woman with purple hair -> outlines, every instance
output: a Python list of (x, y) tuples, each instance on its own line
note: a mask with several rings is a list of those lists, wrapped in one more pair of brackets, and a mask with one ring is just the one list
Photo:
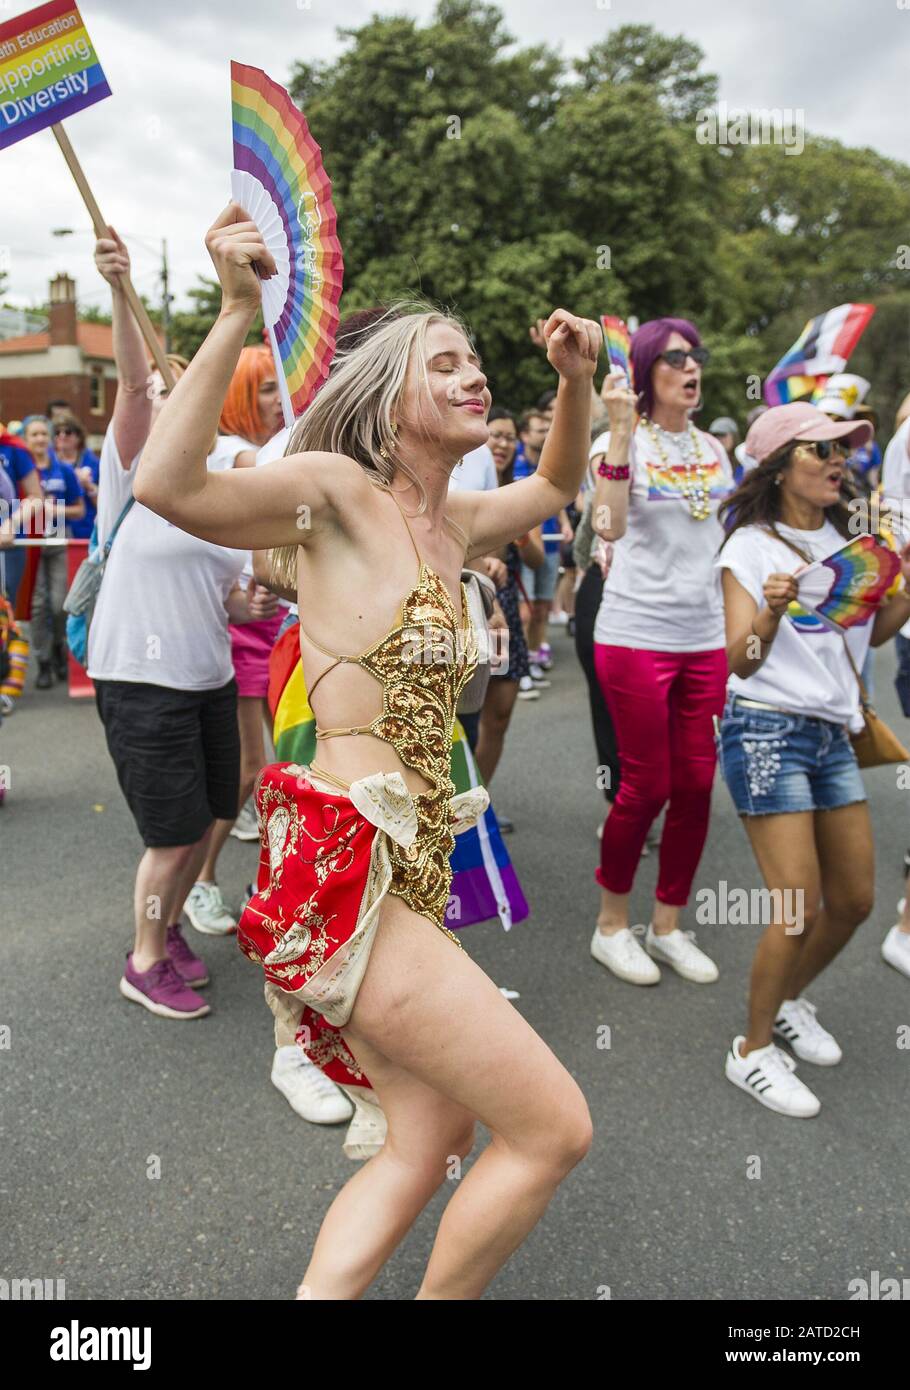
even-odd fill
[[(593, 507), (596, 531), (606, 540), (618, 542), (595, 625), (595, 666), (616, 731), (622, 775), (619, 792), (603, 828), (599, 871), (602, 901), (591, 949), (593, 956), (620, 978), (635, 984), (657, 984), (662, 961), (693, 983), (710, 983), (718, 977), (717, 967), (679, 927), (680, 909), (686, 906), (707, 833), (715, 762), (712, 717), (723, 711), (727, 672), (722, 601), (713, 566), (724, 534), (715, 513), (732, 486), (731, 464), (717, 441), (693, 426), (690, 416), (700, 403), (702, 368), (708, 357), (694, 325), (684, 319), (664, 318), (645, 323), (632, 337), (631, 360), (637, 395), (614, 380), (603, 389), (611, 429), (593, 442), (591, 456), (596, 485)], [(629, 897), (648, 830), (666, 804), (667, 812), (661, 845), (655, 906), (642, 946), (629, 925)]]

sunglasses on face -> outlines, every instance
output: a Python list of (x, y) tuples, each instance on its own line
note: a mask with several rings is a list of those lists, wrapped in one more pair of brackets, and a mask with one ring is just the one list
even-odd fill
[(69, 427), (58, 427), (55, 431), (55, 436), (66, 435), (71, 435), (76, 436), (78, 432), (74, 429)]
[(671, 368), (682, 370), (690, 358), (699, 368), (706, 364), (710, 356), (709, 350), (703, 347), (695, 347), (688, 349), (673, 349), (659, 354), (659, 360), (666, 362)]
[(814, 453), (820, 461), (826, 462), (836, 455), (842, 458), (846, 458), (849, 452), (846, 446), (839, 440), (831, 440), (829, 441), (797, 441), (798, 447), (806, 449)]

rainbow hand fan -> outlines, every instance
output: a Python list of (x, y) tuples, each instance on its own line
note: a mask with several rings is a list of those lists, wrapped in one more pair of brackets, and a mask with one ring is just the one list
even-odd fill
[(624, 372), (630, 388), (634, 384), (630, 357), (631, 342), (628, 327), (622, 319), (612, 316), (601, 316), (601, 321), (605, 343), (611, 370)]
[(798, 573), (798, 602), (832, 629), (843, 632), (853, 627), (865, 625), (873, 617), (900, 569), (900, 558), (895, 552), (866, 533), (825, 559), (814, 563)]
[(286, 91), (257, 68), (231, 62), (233, 147), (232, 196), (256, 223), (278, 266), (278, 274), (262, 283), (263, 315), (275, 360), (286, 426), (302, 413), (326, 377), (334, 351), (343, 273), (342, 249), (336, 234), (336, 215), (331, 196), (331, 184), (304, 116), (292, 103)]

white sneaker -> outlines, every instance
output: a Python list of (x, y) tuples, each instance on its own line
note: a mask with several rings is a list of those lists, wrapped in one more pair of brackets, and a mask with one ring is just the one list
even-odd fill
[(653, 959), (668, 964), (683, 978), (696, 983), (712, 983), (718, 979), (719, 973), (717, 966), (695, 943), (694, 932), (677, 928), (669, 934), (656, 935), (653, 925), (649, 925), (645, 940), (645, 949)]
[(882, 945), (881, 951), (884, 960), (910, 978), (910, 934), (901, 931), (896, 924), (891, 928)]
[(519, 689), (517, 698), (520, 700), (536, 700), (540, 698), (540, 692), (535, 686), (530, 676), (522, 676), (519, 681)]
[(184, 910), (193, 927), (202, 934), (215, 935), (227, 935), (236, 931), (237, 924), (227, 908), (218, 885), (213, 883), (195, 882), (184, 904)]
[(530, 679), (534, 687), (540, 689), (549, 688), (551, 684), (550, 680), (546, 677), (544, 668), (535, 662), (531, 662), (529, 667), (530, 673)]
[(354, 1112), (354, 1106), (336, 1085), (317, 1067), (313, 1064), (299, 1045), (291, 1044), (276, 1048), (271, 1071), (271, 1080), (288, 1101), (294, 1111), (302, 1118), (314, 1124), (336, 1124), (350, 1119)]
[(745, 1038), (741, 1036), (735, 1038), (726, 1058), (725, 1071), (727, 1079), (754, 1097), (762, 1104), (778, 1113), (796, 1118), (809, 1118), (817, 1115), (821, 1107), (818, 1099), (795, 1074), (795, 1062), (773, 1043), (742, 1056), (739, 1049)]
[(256, 841), (260, 840), (258, 817), (252, 795), (243, 805), (229, 834), (242, 841)]
[(375, 1094), (370, 1088), (343, 1086), (342, 1090), (354, 1105), (354, 1115), (343, 1142), (343, 1151), (351, 1160), (366, 1160), (378, 1153), (384, 1145), (387, 1132), (387, 1120)]
[(633, 930), (628, 927), (608, 935), (596, 928), (591, 942), (591, 954), (619, 978), (636, 985), (651, 985), (660, 982), (660, 972), (658, 968), (641, 947)]
[(805, 1061), (824, 1066), (837, 1065), (842, 1059), (842, 1050), (832, 1035), (817, 1022), (816, 1009), (806, 998), (783, 1001), (773, 1029), (774, 1033), (788, 1042), (797, 1057)]

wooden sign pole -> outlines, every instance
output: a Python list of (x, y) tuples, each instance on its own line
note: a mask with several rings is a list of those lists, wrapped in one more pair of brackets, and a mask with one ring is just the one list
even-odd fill
[[(51, 130), (66, 161), (92, 220), (96, 238), (107, 238), (108, 228), (64, 128), (61, 122), (51, 125)], [(128, 275), (124, 275), (122, 281), (125, 295), (142, 332), (153, 358), (167, 388), (172, 389), (175, 383), (174, 378), (162, 347), (145, 307), (140, 300)]]

